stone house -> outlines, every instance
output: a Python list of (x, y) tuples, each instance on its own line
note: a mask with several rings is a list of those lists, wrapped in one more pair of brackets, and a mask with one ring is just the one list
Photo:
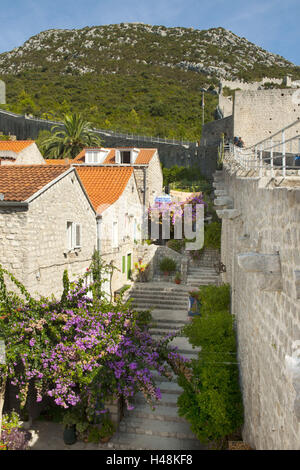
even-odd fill
[(44, 164), (45, 161), (38, 148), (35, 141), (30, 140), (26, 141), (0, 141), (0, 166), (9, 165)]
[(108, 294), (112, 294), (117, 290), (130, 282), (131, 275), (138, 257), (138, 247), (142, 237), (142, 224), (143, 208), (137, 186), (134, 170), (132, 166), (119, 166), (111, 165), (99, 166), (83, 164), (75, 167), (77, 172), (92, 203), (97, 219), (98, 235), (97, 248), (106, 264), (112, 263), (116, 268), (109, 280), (108, 276), (104, 287)]
[(146, 208), (153, 204), (155, 197), (162, 193), (163, 185), (163, 176), (157, 148), (89, 148), (82, 150), (79, 154), (72, 162), (72, 164), (109, 165), (124, 166), (133, 167), (139, 193), (142, 203)]
[(71, 280), (83, 274), (90, 265), (92, 256), (97, 244), (95, 211), (87, 195), (74, 167), (44, 165), (9, 165), (0, 167), (0, 264), (14, 274), (26, 287), (32, 295), (38, 294), (47, 296), (51, 294), (60, 295), (62, 291), (62, 278), (64, 270), (67, 269)]

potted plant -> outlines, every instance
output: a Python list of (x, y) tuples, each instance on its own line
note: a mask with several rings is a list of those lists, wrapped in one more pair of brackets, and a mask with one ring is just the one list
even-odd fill
[(109, 441), (115, 432), (116, 431), (115, 426), (109, 417), (104, 417), (102, 420), (101, 426), (99, 432), (100, 441), (103, 443), (105, 443)]
[(191, 317), (195, 316), (200, 314), (200, 307), (201, 305), (199, 297), (199, 292), (197, 291), (190, 291), (189, 294), (189, 308), (188, 315)]
[(171, 273), (173, 273), (176, 269), (177, 266), (175, 261), (171, 258), (167, 257), (164, 257), (160, 262), (159, 269), (160, 267), (160, 271), (164, 273), (165, 277), (166, 277)]
[(177, 271), (175, 278), (175, 282), (176, 284), (180, 284), (182, 280), (181, 277), (180, 273), (178, 272)]
[(77, 440), (76, 435), (76, 426), (77, 418), (75, 414), (75, 413), (70, 410), (66, 412), (64, 416), (62, 421), (64, 426), (63, 439), (65, 444), (67, 445), (71, 445), (75, 444)]
[(138, 262), (135, 263), (135, 268), (138, 272), (138, 279), (136, 279), (140, 282), (146, 282), (147, 280), (147, 271), (148, 265), (146, 264), (142, 264), (142, 260), (143, 259), (139, 258)]

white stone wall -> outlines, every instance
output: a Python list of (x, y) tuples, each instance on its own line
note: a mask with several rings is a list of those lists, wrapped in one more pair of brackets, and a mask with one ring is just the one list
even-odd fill
[[(291, 356), (293, 342), (300, 339), (300, 300), (297, 291), (297, 280), (296, 273), (300, 268), (300, 188), (296, 181), (280, 183), (287, 187), (277, 187), (268, 181), (231, 175), (225, 171), (225, 189), (234, 202), (234, 208), (241, 212), (240, 217), (230, 220), (222, 219), (222, 261), (226, 266), (227, 271), (223, 276), (223, 281), (231, 283), (232, 295), (232, 313), (236, 315), (238, 342), (238, 351), (245, 410), (244, 438), (253, 448), (270, 450), (289, 449), (300, 450), (300, 423), (295, 411), (296, 391), (286, 367), (285, 355)], [(258, 272), (246, 272), (238, 265), (238, 254), (250, 252), (264, 254), (279, 254), (281, 269), (282, 289), (261, 290), (269, 276)]]
[(264, 77), (261, 82), (249, 82), (251, 83), (235, 80), (237, 81), (233, 81), (223, 80), (221, 82), (223, 87), (225, 87), (229, 88), (233, 90), (239, 89), (245, 91), (254, 91), (258, 90), (258, 88), (266, 83), (271, 83), (279, 85), (283, 84), (286, 80)]
[(17, 208), (8, 210), (0, 208), (0, 265), (11, 272), (23, 283), (26, 278), (27, 246), (24, 239), (27, 229), (27, 220), (28, 212)]
[[(67, 268), (71, 280), (84, 273), (89, 266), (96, 243), (96, 225), (95, 214), (83, 192), (75, 174), (72, 172), (60, 180), (37, 198), (30, 203), (28, 212), (16, 212), (4, 213), (0, 210), (0, 262), (23, 282), (32, 295), (42, 295), (47, 296), (51, 294), (60, 295), (62, 291), (62, 281), (63, 271)], [(82, 224), (82, 248), (77, 252), (64, 253), (67, 249), (67, 220)]]
[[(293, 102), (293, 95), (296, 90), (286, 89), (274, 89), (272, 90), (246, 91), (238, 91), (235, 93), (234, 106), (234, 135), (240, 137), (244, 140), (246, 146), (250, 146), (269, 137), (300, 118), (300, 105)], [(300, 124), (296, 129), (294, 128), (286, 132), (286, 139), (295, 135), (297, 129), (300, 136)], [(274, 139), (280, 141), (281, 137), (280, 135)], [(290, 150), (288, 143), (286, 151)]]
[[(117, 269), (114, 271), (111, 282), (112, 293), (126, 284), (130, 284), (127, 278), (127, 255), (131, 254), (132, 269), (134, 269), (134, 264), (137, 260), (137, 243), (134, 242), (134, 219), (136, 222), (136, 236), (137, 242), (141, 241), (142, 217), (142, 207), (135, 180), (134, 174), (132, 174), (124, 191), (120, 198), (114, 204), (109, 207), (102, 213), (101, 232), (101, 255), (106, 263), (113, 262)], [(118, 247), (113, 247), (113, 221), (118, 221)], [(126, 256), (126, 264), (125, 273), (122, 273), (122, 257)]]
[(147, 182), (146, 180), (147, 188), (147, 193), (146, 206), (153, 205), (155, 197), (162, 193), (163, 185), (163, 176), (160, 162), (159, 157), (157, 151), (152, 158), (149, 164), (147, 171)]

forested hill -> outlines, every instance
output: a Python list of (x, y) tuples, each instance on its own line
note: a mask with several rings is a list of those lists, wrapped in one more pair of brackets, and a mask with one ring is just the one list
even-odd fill
[[(60, 118), (66, 111), (80, 111), (97, 126), (143, 134), (185, 138), (191, 140), (199, 137), (201, 130), (201, 88), (216, 88), (221, 78), (229, 79), (258, 80), (264, 77), (282, 77), (288, 73), (295, 79), (300, 79), (300, 69), (280, 56), (270, 53), (222, 28), (199, 31), (191, 28), (169, 28), (136, 23), (89, 27), (78, 30), (49, 30), (32, 37), (20, 47), (0, 55), (0, 77), (7, 82), (7, 101), (9, 110), (22, 113), (26, 112), (39, 116)], [(217, 99), (215, 94), (206, 94), (205, 119), (211, 120)]]

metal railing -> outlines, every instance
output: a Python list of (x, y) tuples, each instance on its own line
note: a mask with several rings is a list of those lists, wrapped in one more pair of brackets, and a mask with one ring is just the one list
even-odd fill
[[(241, 148), (231, 143), (226, 147), (226, 151), (225, 161), (232, 161), (244, 170), (256, 170), (260, 178), (269, 171), (271, 177), (278, 175), (285, 177), (289, 174), (295, 174), (300, 176), (300, 120), (297, 120), (269, 137), (253, 145), (246, 148)], [(290, 134), (287, 138), (287, 130), (291, 130)]]
[[(197, 142), (183, 140), (163, 138), (159, 137), (134, 134), (124, 133), (117, 131), (110, 130), (99, 128), (92, 128), (91, 130), (96, 133), (103, 134), (114, 137), (123, 138), (129, 140), (134, 140), (138, 142), (148, 142), (170, 144), (175, 145), (188, 146), (197, 145)], [(24, 116), (1, 109), (0, 108), (0, 113), (6, 115), (17, 118), (23, 117), (27, 120), (44, 124), (52, 125), (63, 126), (63, 123), (58, 121), (43, 119), (26, 115)]]

